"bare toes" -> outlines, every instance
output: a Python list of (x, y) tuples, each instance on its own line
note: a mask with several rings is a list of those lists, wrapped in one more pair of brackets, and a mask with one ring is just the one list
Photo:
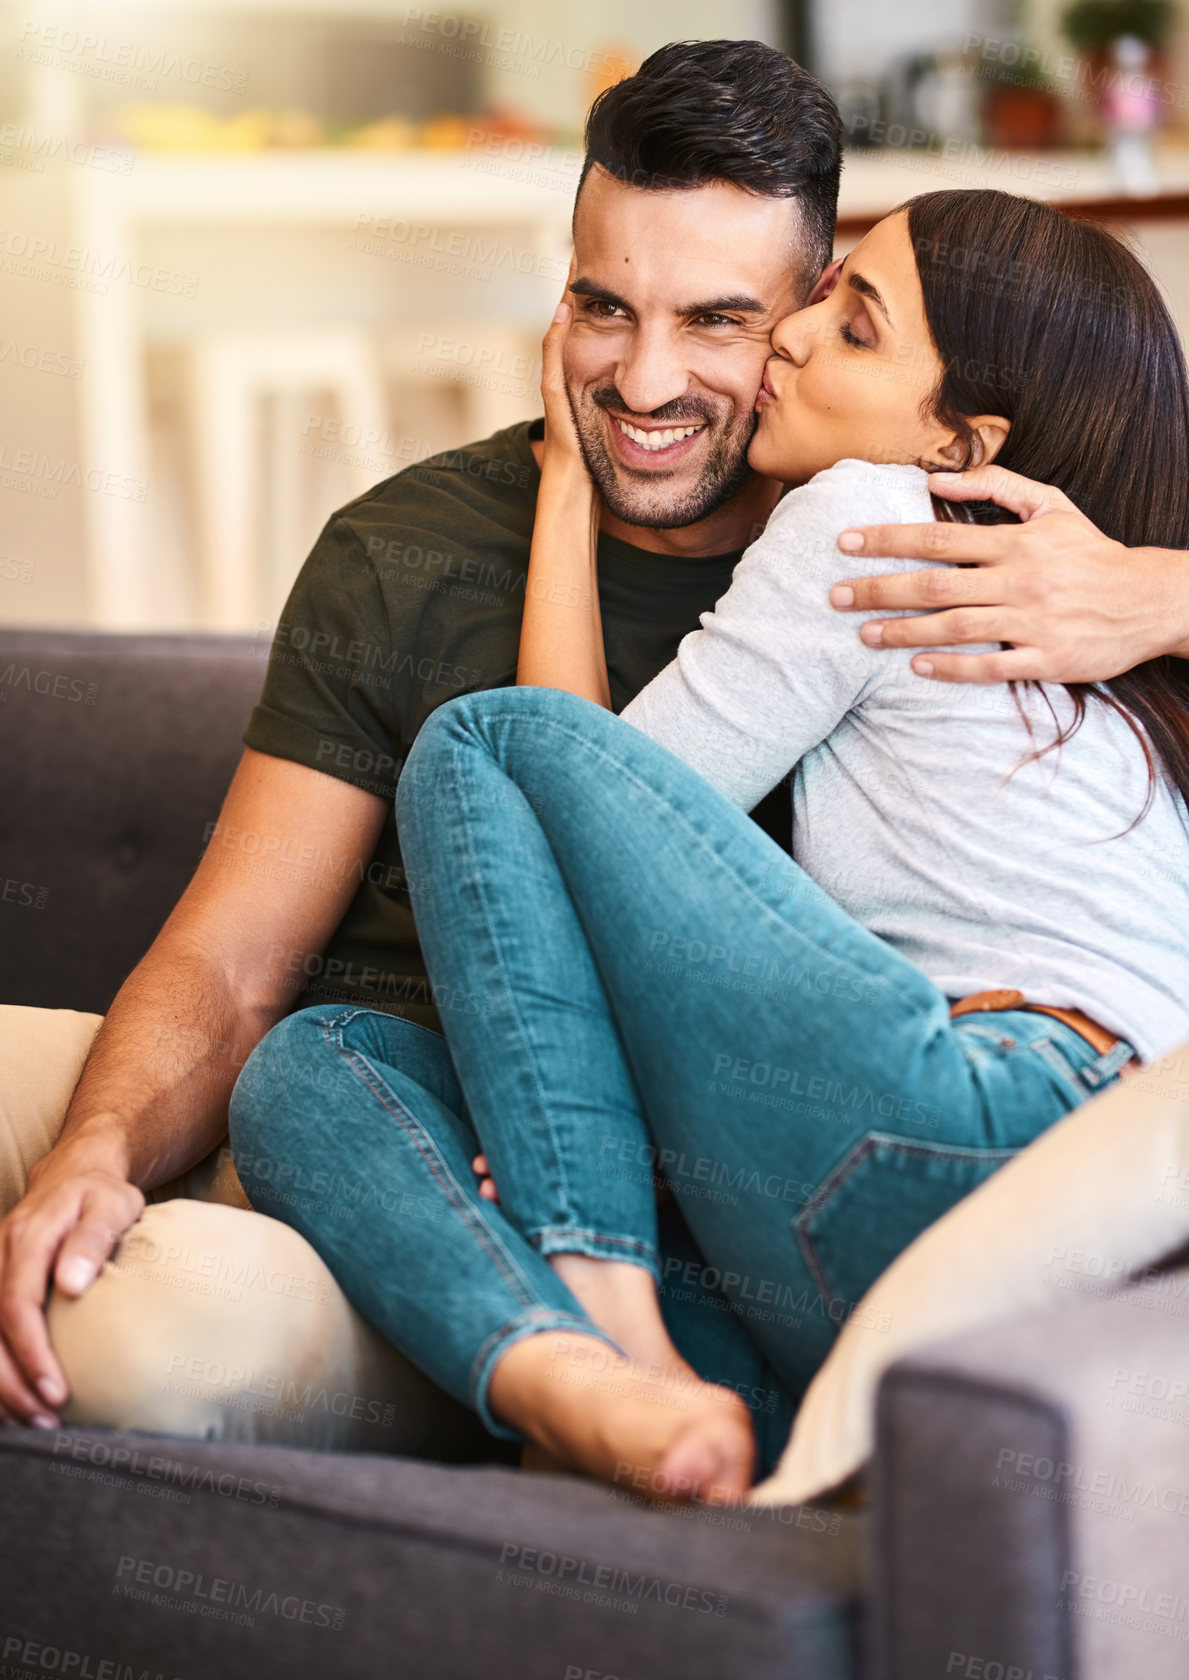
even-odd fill
[(709, 1504), (733, 1504), (741, 1501), (750, 1485), (754, 1461), (754, 1441), (749, 1426), (727, 1430), (712, 1419), (682, 1434), (661, 1458), (656, 1474), (659, 1494), (678, 1500), (694, 1500)]

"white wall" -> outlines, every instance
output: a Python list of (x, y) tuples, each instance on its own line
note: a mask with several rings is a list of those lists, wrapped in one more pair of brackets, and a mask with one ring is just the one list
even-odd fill
[(813, 9), (814, 47), (817, 73), (832, 87), (852, 79), (878, 79), (893, 61), (919, 52), (934, 52), (949, 46), (962, 47), (969, 32), (986, 31), (986, 0), (894, 0), (818, 0)]
[[(488, 84), (493, 100), (515, 103), (547, 123), (580, 128), (583, 113), (596, 89), (600, 55), (617, 49), (630, 60), (641, 58), (670, 40), (727, 38), (779, 40), (779, 10), (775, 0), (733, 0), (729, 8), (717, 0), (559, 0), (500, 0), (493, 8), (479, 4), (462, 8), (488, 20), (490, 40), (519, 38), (519, 50), (493, 55)], [(541, 42), (550, 43), (543, 60), (540, 51)]]

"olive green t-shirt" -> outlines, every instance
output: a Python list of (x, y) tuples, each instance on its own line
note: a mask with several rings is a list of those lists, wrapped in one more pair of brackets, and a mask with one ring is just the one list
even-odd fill
[[(340, 925), (321, 958), (290, 954), (288, 969), (307, 980), (297, 1006), (339, 1001), (388, 1010), (436, 1028), (439, 1024), (417, 939), (392, 809), (398, 775), (418, 731), (433, 709), (458, 694), (514, 684), (539, 471), (528, 441), (536, 422), (513, 426), (478, 444), (427, 459), (381, 483), (330, 518), (293, 586), (273, 640), (263, 692), (242, 739), (250, 748), (324, 772), (384, 798), (390, 809), (372, 859), (319, 860), (352, 871), (360, 883)], [(738, 552), (695, 559), (661, 555), (600, 535), (598, 553), (599, 593), (612, 705), (617, 712), (673, 658), (681, 638), (727, 589)], [(784, 841), (779, 825), (788, 808), (787, 789), (764, 826)]]

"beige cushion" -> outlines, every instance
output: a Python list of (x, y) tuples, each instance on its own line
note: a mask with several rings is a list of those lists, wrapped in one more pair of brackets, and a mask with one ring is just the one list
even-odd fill
[(53, 1010), (0, 1005), (0, 1218), (23, 1197), (32, 1166), (52, 1148), (61, 1130), (67, 1108), (102, 1017), (69, 1010)]
[(235, 1170), (228, 1137), (224, 1136), (220, 1143), (195, 1165), (174, 1179), (153, 1188), (147, 1194), (147, 1201), (155, 1203), (178, 1198), (218, 1204), (251, 1212), (251, 1204)]
[(428, 1441), (452, 1405), (369, 1326), (348, 1302), (323, 1261), (299, 1232), (259, 1213), (184, 1199), (149, 1205), (85, 1295), (75, 1300), (52, 1293), (47, 1314), (51, 1338), (71, 1387), (72, 1399), (62, 1412), (63, 1422), (231, 1441), (277, 1443), (333, 1450), (418, 1451)]
[[(485, 1439), (476, 1417), (431, 1384), (356, 1313), (309, 1242), (287, 1225), (251, 1211), (224, 1141), (195, 1167), (149, 1193), (149, 1206), (119, 1244), (92, 1287), (76, 1301), (52, 1291), (47, 1312), (50, 1335), (72, 1389), (63, 1422), (233, 1441), (451, 1456), (480, 1450)], [(0, 1216), (24, 1196), (30, 1169), (57, 1141), (69, 1103), (102, 1017), (69, 1011), (0, 1006)]]
[[(0, 1218), (24, 1196), (31, 1167), (50, 1150), (60, 1135), (66, 1112), (102, 1019), (99, 1015), (66, 1010), (0, 1005)], [(149, 1191), (147, 1199), (155, 1203), (179, 1196), (247, 1209), (251, 1206), (235, 1172), (225, 1138), (206, 1157), (174, 1179)]]
[(871, 1452), (875, 1394), (880, 1377), (892, 1362), (926, 1343), (1070, 1298), (1071, 1293), (1102, 1292), (1159, 1261), (1189, 1241), (1189, 1044), (1159, 1063), (1127, 1077), (1059, 1122), (915, 1240), (869, 1290), (811, 1385), (794, 1423), (790, 1442), (773, 1476), (751, 1492), (753, 1504), (802, 1503), (836, 1487), (861, 1467)]

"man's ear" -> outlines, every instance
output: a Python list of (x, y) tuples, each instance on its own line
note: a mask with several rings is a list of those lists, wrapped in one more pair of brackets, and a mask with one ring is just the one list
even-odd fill
[(824, 269), (805, 302), (803, 308), (818, 303), (831, 294), (838, 282), (844, 258), (836, 258)]
[(951, 467), (971, 467), (988, 465), (993, 462), (1003, 447), (1011, 428), (1011, 421), (1001, 416), (981, 415), (969, 418), (968, 422), (972, 435), (971, 460), (963, 462), (967, 450), (954, 434), (949, 434), (949, 441), (942, 443), (935, 452)]

